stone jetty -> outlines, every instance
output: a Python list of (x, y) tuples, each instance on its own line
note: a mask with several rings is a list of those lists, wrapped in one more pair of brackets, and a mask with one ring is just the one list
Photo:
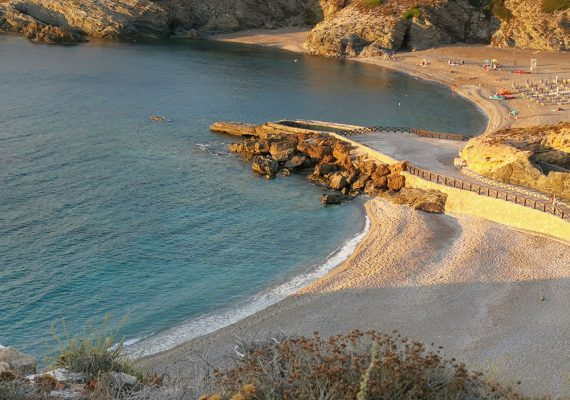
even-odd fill
[(389, 165), (372, 158), (358, 150), (349, 143), (329, 134), (354, 129), (350, 125), (315, 123), (308, 122), (302, 123), (287, 121), (280, 121), (258, 125), (229, 122), (216, 122), (209, 127), (213, 132), (229, 134), (241, 137), (240, 141), (229, 145), (229, 150), (240, 155), (243, 159), (249, 161), (254, 172), (268, 179), (272, 179), (279, 175), (303, 174), (312, 182), (322, 187), (324, 192), (320, 199), (325, 205), (336, 204), (355, 198), (363, 193), (372, 196), (379, 196), (400, 204), (408, 204), (414, 208), (429, 212), (440, 213), (444, 212), (447, 195), (435, 190), (425, 190), (406, 188), (406, 178), (401, 172), (405, 170), (406, 161)]

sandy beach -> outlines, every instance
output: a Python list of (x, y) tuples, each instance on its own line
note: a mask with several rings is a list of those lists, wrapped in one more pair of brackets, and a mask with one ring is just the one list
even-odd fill
[[(563, 112), (555, 111), (553, 106), (543, 106), (525, 99), (514, 99), (506, 101), (489, 100), (489, 96), (503, 89), (511, 89), (513, 81), (518, 85), (524, 85), (526, 80), (553, 79), (557, 76), (566, 79), (570, 78), (570, 53), (560, 53), (515, 49), (499, 49), (484, 45), (468, 45), (460, 44), (422, 51), (396, 53), (396, 60), (385, 60), (380, 57), (368, 58), (351, 58), (350, 61), (363, 62), (378, 65), (446, 85), (456, 92), (472, 101), (482, 108), (489, 119), (486, 134), (502, 128), (546, 125), (570, 120), (570, 109)], [(283, 28), (271, 31), (263, 30), (252, 30), (222, 35), (215, 35), (211, 39), (221, 41), (268, 46), (301, 53), (308, 30), (296, 28)], [(484, 60), (498, 59), (503, 65), (502, 69), (495, 71), (484, 71), (481, 66)], [(537, 73), (530, 75), (512, 74), (511, 70), (530, 69), (530, 59), (537, 59), (538, 67)], [(456, 61), (464, 60), (465, 65), (453, 66), (448, 65), (449, 60)], [(513, 119), (510, 113), (513, 109), (520, 112), (518, 119)], [(421, 66), (423, 59), (429, 63), (425, 68)]]
[[(488, 371), (495, 377), (518, 387), (526, 393), (559, 395), (565, 393), (570, 370), (568, 358), (570, 318), (570, 244), (514, 230), (489, 221), (458, 215), (435, 215), (417, 212), (406, 206), (397, 206), (380, 199), (372, 199), (365, 206), (372, 225), (369, 233), (348, 260), (326, 276), (281, 302), (239, 322), (166, 351), (141, 359), (139, 363), (157, 370), (181, 370), (191, 374), (199, 353), (215, 364), (222, 354), (231, 353), (237, 342), (281, 333), (288, 335), (309, 335), (316, 331), (326, 335), (358, 329), (374, 329), (385, 332), (397, 331), (416, 340), (442, 347), (443, 354), (460, 359), (470, 368)], [(485, 72), (479, 66), (483, 59), (497, 58), (509, 66), (516, 60), (519, 67), (530, 63), (530, 58), (539, 58), (540, 78), (570, 74), (570, 54), (538, 53), (516, 50), (499, 50), (481, 46), (452, 46), (438, 49), (397, 55), (397, 60), (363, 59), (356, 60), (384, 66), (449, 85), (453, 90), (477, 103), (489, 116), (488, 133), (501, 127), (534, 125), (570, 121), (570, 112), (555, 112), (525, 100), (492, 103), (487, 96), (499, 89), (510, 87), (512, 80), (499, 81), (498, 76), (525, 81), (528, 76), (514, 76), (507, 71)], [(277, 47), (301, 52), (306, 30), (279, 30), (242, 32), (214, 39)], [(449, 67), (447, 59), (464, 59), (465, 65)], [(508, 115), (513, 108), (519, 110), (522, 116), (516, 121)], [(424, 58), (431, 64), (427, 68), (417, 66)]]

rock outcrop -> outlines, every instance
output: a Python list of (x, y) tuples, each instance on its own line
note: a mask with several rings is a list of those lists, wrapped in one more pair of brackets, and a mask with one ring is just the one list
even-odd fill
[(57, 0), (10, 0), (0, 5), (0, 30), (16, 31), (36, 41), (59, 42), (71, 42), (84, 41), (86, 36), (99, 37), (158, 37), (168, 35), (172, 18), (172, 12), (160, 4), (146, 0)]
[(0, 347), (0, 372), (10, 371), (16, 375), (24, 375), (33, 374), (36, 372), (37, 362), (35, 358), (21, 353), (12, 347)]
[(315, 27), (309, 35), (306, 44), (307, 51), (312, 54), (334, 57), (345, 56), (351, 57), (359, 55), (366, 56), (380, 55), (385, 49), (394, 50), (405, 49), (420, 50), (454, 42), (477, 43), (489, 43), (492, 35), (499, 26), (499, 19), (487, 16), (482, 8), (474, 6), (468, 0), (426, 0), (413, 2), (391, 0), (372, 8), (364, 8), (357, 2), (352, 2), (335, 13), (330, 13), (326, 19)]
[[(326, 205), (338, 204), (356, 197), (362, 193), (372, 196), (380, 196), (401, 204), (409, 204), (416, 209), (431, 212), (443, 212), (447, 196), (436, 191), (426, 192), (419, 189), (407, 190), (405, 176), (401, 174), (407, 166), (405, 161), (390, 165), (371, 159), (365, 154), (356, 151), (350, 143), (324, 133), (303, 131), (293, 132), (276, 132), (275, 123), (256, 126), (237, 123), (234, 129), (230, 123), (216, 123), (210, 128), (215, 131), (230, 132), (248, 138), (228, 146), (230, 151), (240, 154), (245, 160), (252, 160), (251, 168), (255, 172), (269, 179), (274, 178), (279, 174), (287, 176), (293, 173), (305, 174), (310, 181), (333, 193), (326, 193), (321, 196), (321, 202)], [(244, 127), (250, 127), (249, 133)]]
[(570, 43), (570, 10), (546, 13), (542, 10), (540, 1), (512, 0), (385, 0), (376, 6), (366, 6), (364, 0), (149, 0), (0, 0), (0, 31), (16, 31), (36, 42), (65, 43), (85, 41), (87, 37), (119, 37), (123, 38), (176, 36), (196, 38), (212, 32), (228, 32), (253, 28), (275, 28), (285, 26), (315, 26), (306, 43), (307, 53), (334, 57), (371, 56), (380, 55), (387, 49), (424, 49), (456, 42), (473, 43), (491, 43), (500, 47), (514, 47), (556, 50), (568, 50)]
[(361, 0), (320, 0), (326, 18), (314, 28), (309, 35), (305, 45), (308, 53), (332, 57), (377, 56), (388, 50), (421, 50), (457, 42), (491, 44), (501, 47), (513, 47), (554, 50), (568, 50), (570, 38), (570, 10), (547, 13), (542, 10), (541, 1), (513, 0), (417, 0), (413, 1), (401, 0), (387, 0), (376, 6), (363, 6)]
[(481, 175), (508, 183), (534, 188), (555, 195), (570, 199), (570, 123), (563, 123), (556, 125), (531, 128), (507, 129), (496, 132), (489, 136), (482, 136), (471, 139), (459, 154), (469, 169)]
[(198, 36), (197, 32), (228, 32), (250, 28), (275, 28), (281, 26), (306, 25), (315, 23), (323, 17), (316, 0), (251, 0), (213, 0), (207, 1), (193, 0), (9, 0), (0, 4), (0, 31), (12, 31), (19, 32), (33, 40), (56, 43), (84, 41), (86, 37), (118, 37), (125, 38), (148, 37), (163, 37), (174, 35), (193, 37)]
[(505, 5), (510, 11), (512, 15), (508, 20), (503, 21), (499, 30), (493, 35), (492, 44), (497, 47), (514, 47), (534, 49), (540, 49), (561, 51), (570, 50), (570, 9), (548, 13), (543, 12), (541, 6), (542, 1), (505, 0)]

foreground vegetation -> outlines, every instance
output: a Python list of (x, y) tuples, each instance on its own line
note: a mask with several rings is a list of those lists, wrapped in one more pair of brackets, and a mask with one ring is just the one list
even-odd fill
[[(468, 371), (462, 363), (442, 358), (439, 348), (428, 349), (424, 345), (396, 335), (387, 335), (372, 331), (366, 332), (354, 331), (347, 334), (324, 338), (317, 333), (310, 337), (278, 338), (242, 345), (243, 351), (240, 357), (228, 357), (233, 361), (226, 370), (204, 367), (202, 378), (194, 380), (181, 380), (167, 375), (143, 374), (129, 362), (121, 345), (108, 350), (111, 336), (98, 334), (89, 338), (66, 340), (56, 361), (56, 365), (85, 374), (85, 382), (81, 383), (81, 398), (103, 400), (125, 399), (134, 400), (297, 400), (354, 399), (358, 400), (441, 399), (524, 399), (522, 395), (510, 387), (501, 385), (481, 373)], [(0, 375), (0, 400), (55, 399), (53, 389), (62, 389), (67, 385), (46, 374), (36, 379), (34, 386), (20, 377), (8, 377)], [(136, 373), (131, 383), (113, 378), (113, 373)]]

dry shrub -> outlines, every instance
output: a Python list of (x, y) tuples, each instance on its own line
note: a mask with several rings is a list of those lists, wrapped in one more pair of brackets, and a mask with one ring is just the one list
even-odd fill
[(58, 384), (58, 380), (51, 375), (47, 374), (43, 374), (35, 379), (35, 383), (38, 388), (42, 391), (48, 393), (55, 389)]
[(224, 371), (217, 370), (208, 394), (203, 395), (202, 399), (276, 400), (359, 399), (389, 400), (408, 399), (520, 399), (520, 395), (513, 390), (485, 380), (481, 374), (468, 372), (463, 364), (444, 359), (436, 352), (427, 350), (424, 345), (399, 336), (385, 335), (373, 331), (363, 332), (357, 330), (348, 334), (335, 336), (326, 339), (316, 334), (312, 337), (304, 337), (267, 341), (244, 347), (245, 355), (234, 367)]

